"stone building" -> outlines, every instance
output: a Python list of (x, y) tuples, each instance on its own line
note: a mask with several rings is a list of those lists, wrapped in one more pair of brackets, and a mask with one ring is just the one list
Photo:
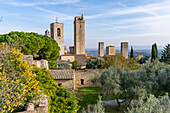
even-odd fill
[(64, 24), (63, 23), (55, 22), (56, 23), (52, 23), (50, 24), (50, 28), (51, 32), (50, 30), (51, 34), (51, 38), (55, 40), (56, 40), (56, 41), (58, 44), (60, 48), (60, 55), (63, 55), (64, 53)]
[(100, 56), (104, 56), (104, 42), (99, 42), (98, 47), (98, 55)]
[(46, 36), (50, 37), (50, 31), (48, 30), (46, 30), (45, 33)]
[(107, 46), (106, 49), (106, 55), (115, 55), (115, 46)]
[(128, 57), (128, 42), (121, 42), (121, 55), (127, 59)]
[(65, 88), (69, 90), (74, 90), (75, 88), (75, 70), (70, 70), (72, 69), (68, 70), (48, 70), (50, 71), (50, 75), (51, 73), (55, 78), (54, 79), (55, 81), (58, 86), (62, 85), (64, 89)]
[(101, 70), (91, 70), (93, 69), (87, 70), (76, 70), (76, 71), (71, 69), (69, 70), (48, 70), (50, 71), (50, 75), (51, 74), (55, 77), (54, 81), (55, 79), (56, 84), (60, 86), (60, 85), (64, 86), (62, 87), (65, 88), (69, 90), (76, 90), (81, 87), (100, 87), (101, 85), (102, 84), (98, 83), (93, 84), (91, 80), (92, 78), (101, 72)]
[(74, 46), (69, 46), (70, 54), (74, 54)]
[(85, 54), (85, 21), (83, 15), (83, 13), (81, 17), (76, 16), (74, 22), (74, 53), (77, 54)]
[(76, 60), (78, 62), (77, 66), (78, 64), (78, 68), (83, 69), (81, 68), (86, 68), (87, 60), (87, 56), (84, 54), (74, 55), (76, 54), (65, 54), (60, 56), (60, 60), (70, 62), (72, 62)]

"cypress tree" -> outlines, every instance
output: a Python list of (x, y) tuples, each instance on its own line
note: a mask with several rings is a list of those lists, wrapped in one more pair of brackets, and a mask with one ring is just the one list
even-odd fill
[(134, 58), (134, 53), (132, 45), (131, 47), (131, 51), (130, 58)]
[(154, 59), (154, 60), (158, 58), (158, 51), (156, 43), (155, 42), (152, 46), (152, 59)]

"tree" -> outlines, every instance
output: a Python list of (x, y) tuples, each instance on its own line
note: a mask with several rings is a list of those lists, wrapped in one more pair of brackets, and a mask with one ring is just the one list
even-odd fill
[(0, 111), (3, 113), (12, 112), (16, 112), (22, 110), (22, 108), (25, 109), (25, 106), (34, 99), (36, 99), (39, 94), (40, 94), (39, 89), (40, 91), (38, 84), (39, 82), (35, 80), (36, 74), (33, 74), (32, 71), (32, 67), (27, 64), (27, 62), (21, 59), (23, 54), (18, 50), (8, 46), (7, 44), (3, 43), (1, 43), (0, 46), (1, 49), (0, 54)]
[(101, 57), (91, 57), (89, 61), (86, 66), (87, 68), (92, 69), (101, 69), (103, 66), (105, 62), (103, 58)]
[(130, 58), (134, 58), (134, 53), (132, 45), (131, 48)]
[(113, 55), (115, 56), (104, 56), (105, 63), (103, 67), (104, 68), (109, 68), (110, 66), (117, 67), (125, 68), (127, 65), (126, 60), (123, 56), (117, 55)]
[(169, 45), (165, 46), (163, 51), (162, 52), (162, 57), (161, 61), (166, 62), (164, 63), (170, 64), (170, 44), (167, 44)]
[(139, 63), (142, 64), (146, 63), (147, 59), (148, 61), (150, 57), (149, 56), (145, 56), (139, 60)]
[(158, 53), (157, 44), (155, 42), (152, 46), (152, 58), (153, 60), (158, 59)]
[(72, 62), (72, 69), (76, 69), (77, 71), (78, 64), (77, 60), (76, 60)]
[(61, 62), (63, 63), (58, 64), (58, 68), (56, 69), (70, 69), (70, 64), (66, 62)]
[[(113, 68), (111, 65), (111, 67), (104, 69), (99, 77), (95, 77), (94, 79), (98, 78), (97, 79), (99, 80), (91, 80), (94, 81), (99, 81), (102, 85), (102, 91), (103, 95), (110, 96), (112, 96), (116, 99), (118, 107), (117, 105), (117, 107), (120, 111), (121, 103), (129, 102), (128, 103), (129, 106), (131, 102), (131, 101), (141, 95), (139, 94), (145, 90), (141, 87), (141, 83), (139, 81), (139, 77), (137, 73), (128, 69), (123, 70), (120, 68)], [(120, 101), (120, 99), (125, 99), (122, 101)]]
[(146, 100), (144, 95), (144, 98), (140, 98), (139, 100), (135, 101), (134, 102), (131, 108), (128, 108), (128, 113), (169, 113), (170, 111), (170, 100), (168, 94), (169, 93), (165, 93), (167, 94), (161, 97), (157, 98), (154, 95), (150, 94), (148, 98), (147, 96), (147, 100)]
[(17, 43), (17, 47), (15, 48), (20, 48), (22, 53), (29, 55), (33, 55), (34, 59), (41, 60), (39, 59), (44, 59), (48, 60), (50, 69), (51, 68), (57, 68), (55, 64), (54, 66), (56, 60), (59, 58), (59, 53), (60, 49), (56, 41), (47, 36), (43, 35), (40, 35), (36, 33), (30, 32), (32, 33), (16, 32), (10, 32), (9, 34), (5, 34), (0, 36), (0, 42), (7, 42), (9, 44)]
[(39, 81), (38, 83), (40, 87), (40, 88), (43, 92), (44, 93), (49, 97), (48, 109), (50, 113), (76, 113), (79, 109), (78, 102), (78, 98), (71, 92), (66, 89), (62, 88), (62, 86), (57, 86), (54, 80), (54, 76), (50, 74), (51, 73), (44, 68), (39, 68), (35, 66), (34, 65), (33, 71), (37, 76), (36, 75), (36, 80)]

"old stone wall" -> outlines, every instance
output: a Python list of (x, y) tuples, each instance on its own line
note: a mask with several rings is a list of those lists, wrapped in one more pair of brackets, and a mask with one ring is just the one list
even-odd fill
[(101, 85), (102, 84), (98, 83), (93, 84), (91, 81), (91, 79), (95, 76), (97, 75), (95, 74), (100, 74), (101, 72), (101, 70), (97, 70), (89, 69), (87, 70), (79, 70), (75, 71), (75, 88), (78, 89), (76, 88), (87, 87), (100, 87)]
[(55, 79), (56, 84), (58, 85), (62, 85), (64, 89), (65, 88), (69, 90), (74, 90), (75, 89), (74, 84), (74, 79), (68, 80), (63, 80)]

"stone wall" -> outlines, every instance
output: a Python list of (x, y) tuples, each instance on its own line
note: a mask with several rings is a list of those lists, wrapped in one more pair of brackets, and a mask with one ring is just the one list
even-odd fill
[(48, 61), (43, 59), (41, 60), (33, 60), (33, 56), (31, 55), (23, 55), (23, 60), (28, 60), (26, 61), (30, 64), (33, 64), (40, 68), (43, 67), (41, 68), (46, 68), (48, 70), (49, 69), (48, 65)]
[(98, 83), (93, 84), (91, 81), (91, 80), (95, 75), (96, 77), (97, 72), (98, 74), (101, 73), (101, 70), (97, 70), (89, 69), (87, 70), (79, 70), (75, 71), (75, 88), (78, 89), (76, 88), (87, 87), (100, 87), (101, 85), (102, 84)]
[(58, 85), (62, 85), (64, 89), (65, 88), (69, 90), (74, 90), (75, 89), (74, 84), (74, 79), (68, 80), (63, 80), (55, 79), (56, 84)]

